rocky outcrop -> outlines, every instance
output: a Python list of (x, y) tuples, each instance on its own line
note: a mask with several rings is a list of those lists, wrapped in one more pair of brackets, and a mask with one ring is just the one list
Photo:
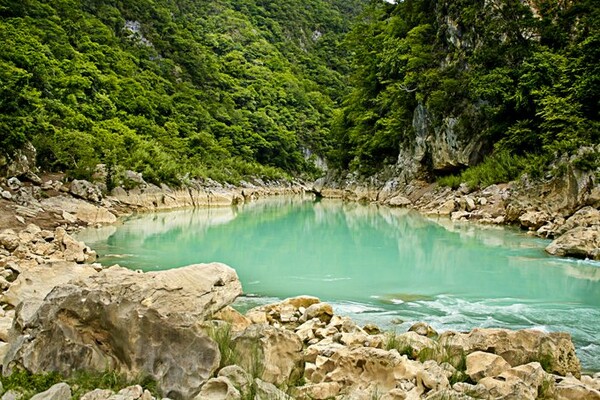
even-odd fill
[(87, 181), (83, 180), (75, 180), (70, 183), (69, 191), (73, 196), (95, 203), (100, 203), (103, 197), (101, 191), (99, 187)]
[(45, 298), (31, 318), (24, 320), (20, 317), (23, 310), (22, 304), (17, 307), (10, 348), (4, 361), (5, 373), (16, 366), (21, 366), (32, 372), (56, 371), (68, 376), (73, 370), (104, 371), (107, 367), (133, 378), (144, 374), (157, 380), (162, 393), (174, 398), (190, 398), (200, 390), (200, 386), (214, 373), (219, 364), (220, 356), (217, 345), (200, 327), (201, 322), (233, 301), (242, 291), (235, 271), (225, 265), (216, 263), (190, 266), (174, 270), (142, 274), (119, 267), (110, 268), (88, 277), (55, 287)]
[(58, 214), (67, 222), (72, 223), (80, 222), (86, 225), (111, 224), (116, 222), (117, 218), (115, 214), (105, 207), (90, 203), (83, 200), (64, 196), (56, 196), (41, 201), (41, 207), (46, 211)]
[(16, 151), (10, 159), (0, 155), (0, 177), (15, 177), (23, 176), (36, 171), (36, 156), (37, 152), (34, 146), (28, 141), (22, 148)]
[(579, 210), (561, 224), (554, 224), (550, 230), (557, 238), (545, 249), (549, 254), (561, 256), (570, 256), (580, 258), (587, 258), (600, 260), (600, 211), (590, 205)]
[(234, 338), (234, 345), (240, 355), (240, 366), (247, 370), (252, 370), (257, 359), (263, 362), (259, 376), (264, 381), (278, 385), (297, 380), (303, 375), (302, 351), (303, 347), (302, 342), (298, 336), (288, 330), (272, 326), (255, 324), (250, 326)]
[(533, 361), (544, 360), (551, 372), (564, 376), (569, 373), (580, 377), (581, 369), (570, 335), (566, 333), (555, 332), (547, 333), (535, 330), (524, 330), (514, 331), (503, 329), (483, 329), (477, 328), (468, 333), (446, 332), (440, 335), (439, 343), (452, 352), (462, 352), (471, 353), (477, 351), (489, 352), (501, 356), (513, 367)]
[(560, 256), (569, 256), (579, 258), (588, 258), (596, 260), (600, 260), (600, 225), (596, 225), (591, 227), (578, 227), (570, 230), (555, 240), (544, 249), (550, 254)]
[[(496, 329), (476, 329), (468, 333), (446, 332), (438, 334), (425, 324), (415, 325), (410, 332), (395, 335), (375, 333), (369, 334), (350, 319), (326, 313), (317, 315), (310, 319), (291, 320), (296, 316), (305, 316), (308, 308), (327, 310), (327, 306), (319, 304), (318, 299), (304, 297), (291, 299), (250, 310), (246, 316), (276, 328), (279, 332), (283, 328), (296, 333), (303, 343), (304, 385), (294, 388), (291, 395), (298, 399), (356, 398), (370, 399), (373, 395), (383, 399), (410, 398), (444, 399), (449, 398), (463, 399), (468, 394), (481, 398), (536, 399), (540, 393), (550, 399), (555, 398), (554, 387), (560, 385), (561, 378), (544, 370), (539, 361), (543, 362), (548, 371), (564, 375), (579, 374), (579, 363), (569, 336), (561, 333), (545, 333), (531, 330), (511, 331)], [(581, 381), (573, 377), (580, 385), (577, 390), (565, 384), (563, 391), (580, 390), (590, 396), (594, 394), (596, 381), (590, 377), (583, 377)], [(461, 382), (467, 377), (471, 383)]]
[(240, 187), (236, 187), (229, 185), (224, 185), (211, 181), (207, 183), (191, 182), (185, 187), (177, 189), (173, 189), (164, 184), (160, 187), (150, 184), (144, 184), (127, 190), (119, 186), (111, 192), (110, 199), (134, 209), (151, 210), (159, 210), (190, 207), (225, 206), (241, 203), (269, 196), (301, 194), (306, 190), (301, 184), (280, 183), (272, 186), (257, 186), (247, 183)]

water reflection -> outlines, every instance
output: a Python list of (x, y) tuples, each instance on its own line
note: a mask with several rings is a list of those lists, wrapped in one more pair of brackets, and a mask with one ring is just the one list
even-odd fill
[(516, 230), (453, 222), (447, 219), (431, 219), (407, 210), (312, 199), (297, 197), (256, 202), (236, 207), (201, 209), (142, 215), (126, 219), (121, 226), (92, 233), (87, 231), (79, 235), (102, 256), (102, 261), (146, 270), (171, 268), (201, 262), (222, 261), (236, 268), (246, 292), (281, 298), (303, 294), (319, 296), (358, 318), (390, 326), (399, 319), (405, 321), (426, 320), (439, 329), (469, 329), (475, 326), (536, 327), (547, 330), (568, 330), (573, 334), (588, 367), (594, 366), (593, 356), (600, 360), (600, 345), (595, 326), (600, 318), (600, 263), (551, 258), (542, 251), (548, 241), (532, 238)]

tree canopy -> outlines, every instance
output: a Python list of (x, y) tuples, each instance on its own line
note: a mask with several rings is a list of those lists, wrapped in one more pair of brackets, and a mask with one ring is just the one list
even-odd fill
[(184, 177), (210, 177), (223, 181), (235, 182), (247, 175), (271, 178), (289, 175), (310, 174), (314, 168), (307, 155), (324, 156), (333, 143), (329, 131), (333, 113), (347, 90), (345, 57), (338, 44), (359, 7), (359, 1), (322, 0), (294, 0), (281, 3), (256, 0), (123, 0), (116, 2), (100, 0), (0, 0), (0, 147), (8, 157), (28, 139), (37, 147), (40, 166), (47, 169), (67, 171), (72, 177), (89, 177), (99, 162), (111, 167), (141, 171), (149, 181), (178, 183)]

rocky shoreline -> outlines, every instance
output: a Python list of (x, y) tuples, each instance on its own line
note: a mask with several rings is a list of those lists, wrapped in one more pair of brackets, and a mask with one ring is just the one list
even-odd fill
[(600, 260), (600, 183), (593, 172), (581, 172), (568, 166), (563, 174), (543, 180), (531, 180), (525, 175), (521, 180), (504, 184), (492, 185), (482, 189), (472, 189), (463, 184), (455, 190), (418, 180), (405, 182), (395, 178), (359, 182), (352, 176), (343, 178), (330, 176), (318, 180), (311, 190), (323, 197), (382, 204), (386, 206), (412, 208), (426, 215), (448, 217), (456, 221), (471, 221), (483, 224), (516, 225), (533, 235), (554, 240), (545, 250), (551, 255)]
[[(565, 187), (553, 183), (553, 191), (523, 181), (472, 192), (464, 187), (454, 191), (414, 181), (406, 185), (387, 183), (379, 188), (350, 184), (280, 185), (271, 187), (247, 184), (239, 188), (207, 182), (178, 191), (141, 182), (132, 190), (116, 189), (106, 198), (99, 187), (83, 180), (64, 185), (60, 179), (11, 179), (1, 188), (2, 228), (13, 227), (0, 231), (0, 305), (0, 355), (4, 375), (21, 367), (31, 372), (60, 371), (65, 377), (77, 370), (103, 371), (108, 367), (133, 379), (144, 374), (157, 382), (159, 393), (154, 395), (140, 386), (130, 386), (117, 393), (100, 389), (84, 395), (82, 399), (219, 399), (422, 399), (537, 399), (600, 399), (600, 375), (583, 376), (569, 334), (479, 328), (467, 333), (451, 332), (438, 333), (422, 323), (401, 334), (383, 333), (375, 325), (359, 326), (348, 318), (334, 315), (331, 306), (309, 296), (257, 308), (242, 315), (229, 306), (242, 290), (234, 270), (221, 264), (197, 265), (173, 271), (141, 274), (119, 267), (106, 268), (94, 263), (96, 255), (89, 247), (69, 236), (70, 230), (116, 222), (119, 216), (138, 211), (235, 204), (267, 196), (315, 192), (322, 196), (376, 202), (389, 206), (413, 207), (428, 214), (495, 224), (516, 222), (538, 235), (560, 239), (574, 230), (592, 231), (591, 237), (562, 254), (594, 258), (599, 245), (593, 233), (598, 227), (599, 186), (580, 184)], [(63, 382), (35, 399), (70, 399), (71, 388)], [(1, 399), (19, 398), (17, 393), (7, 392)], [(544, 194), (531, 196), (537, 190)]]

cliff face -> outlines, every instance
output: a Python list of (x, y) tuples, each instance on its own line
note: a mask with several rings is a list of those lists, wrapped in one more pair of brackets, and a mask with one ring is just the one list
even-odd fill
[[(401, 180), (408, 181), (413, 178), (428, 179), (460, 172), (481, 162), (488, 156), (514, 155), (522, 158), (526, 166), (543, 165), (561, 155), (575, 155), (580, 147), (594, 145), (600, 132), (598, 112), (589, 105), (598, 103), (596, 51), (591, 47), (600, 37), (597, 31), (598, 5), (591, 2), (510, 1), (466, 1), (405, 1), (392, 5), (372, 4), (365, 17), (356, 27), (349, 40), (354, 51), (352, 76), (353, 92), (348, 98), (338, 125), (340, 143), (346, 146), (340, 152), (340, 166), (368, 177), (391, 165)], [(597, 162), (587, 170), (595, 170)]]

